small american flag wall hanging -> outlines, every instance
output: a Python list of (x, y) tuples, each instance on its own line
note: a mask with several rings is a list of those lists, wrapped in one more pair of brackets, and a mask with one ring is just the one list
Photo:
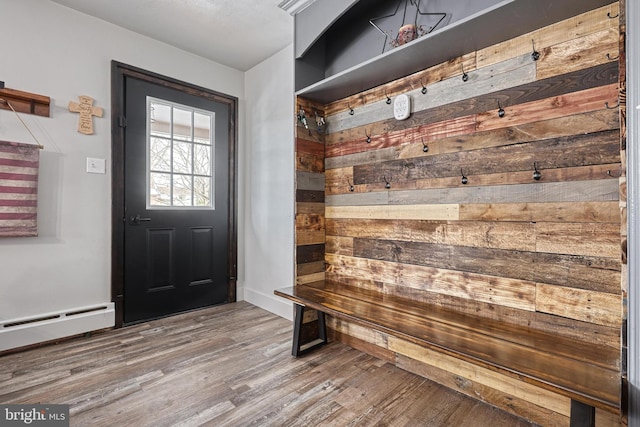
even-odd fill
[(0, 140), (0, 237), (14, 237), (37, 236), (37, 192), (40, 145), (4, 141)]

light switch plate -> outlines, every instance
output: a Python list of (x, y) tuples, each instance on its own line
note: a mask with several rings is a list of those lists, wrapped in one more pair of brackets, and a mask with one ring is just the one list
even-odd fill
[(106, 174), (106, 160), (98, 158), (92, 158), (88, 157), (86, 164), (86, 173), (102, 174)]
[(397, 95), (394, 102), (394, 117), (398, 120), (405, 120), (410, 116), (411, 112), (411, 104), (409, 96), (405, 94)]

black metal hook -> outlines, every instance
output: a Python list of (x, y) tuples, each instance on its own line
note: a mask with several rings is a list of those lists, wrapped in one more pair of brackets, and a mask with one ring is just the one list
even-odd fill
[(541, 179), (541, 174), (537, 167), (537, 165), (535, 161), (533, 164), (534, 166), (533, 179), (537, 181)]
[(391, 186), (390, 180), (387, 180), (386, 176), (387, 175), (383, 176), (383, 178), (385, 182), (385, 188), (390, 190)]
[(498, 108), (499, 106), (498, 112), (498, 116), (501, 118), (505, 116), (505, 110), (501, 107), (500, 102), (499, 100), (498, 103)]
[(619, 101), (617, 102), (615, 106), (609, 106), (608, 100), (606, 103), (605, 101), (605, 108), (608, 109), (615, 109), (619, 107), (620, 103)]
[(464, 186), (465, 185), (468, 183), (468, 179), (465, 175), (461, 167), (461, 173), (462, 177), (461, 182)]
[(308, 124), (306, 118), (306, 113), (304, 109), (302, 108), (300, 108), (297, 115), (297, 119), (304, 125), (304, 127), (308, 129)]
[(607, 53), (606, 58), (607, 56), (607, 59), (611, 61), (615, 61), (619, 59), (620, 56), (619, 55), (615, 57), (616, 58), (611, 57), (610, 53)]
[(319, 115), (317, 111), (315, 113), (315, 118), (317, 126), (317, 129), (319, 133), (322, 133), (323, 131), (324, 126), (326, 123), (324, 116)]
[(613, 17), (609, 11), (607, 14), (607, 16), (608, 18), (613, 19), (618, 18), (620, 14), (618, 12), (618, 14), (614, 16)]
[(371, 143), (371, 134), (370, 136), (365, 128), (366, 141), (367, 143)]
[(349, 178), (347, 178), (347, 179), (349, 186), (348, 188), (349, 192), (354, 192), (355, 188), (353, 184), (352, 185)]
[(422, 87), (421, 92), (422, 94), (426, 94), (427, 93), (427, 89), (423, 82), (422, 83), (422, 78), (421, 81), (421, 85)]
[(462, 75), (462, 80), (465, 82), (467, 82), (469, 77), (468, 78), (468, 74), (464, 71), (464, 67), (462, 63), (461, 65), (461, 69), (463, 74)]
[(306, 116), (306, 114), (305, 110), (301, 107), (298, 112), (297, 117), (297, 118), (309, 132), (309, 135), (311, 135), (311, 130), (310, 130)]
[(350, 102), (348, 105), (349, 111), (349, 115), (354, 115), (354, 109), (350, 106)]
[(535, 43), (533, 39), (532, 40), (532, 45), (533, 51), (531, 55), (532, 59), (535, 61), (539, 60), (540, 56), (540, 53), (536, 50), (535, 45)]
[(424, 153), (428, 152), (429, 149), (427, 144), (425, 143), (423, 138), (422, 137), (423, 151)]
[(386, 101), (385, 101), (387, 105), (390, 105), (392, 101), (391, 99), (388, 95), (386, 91), (385, 89), (385, 91)]

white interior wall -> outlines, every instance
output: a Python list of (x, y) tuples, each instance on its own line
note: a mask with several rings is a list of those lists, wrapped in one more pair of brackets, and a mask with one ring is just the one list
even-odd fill
[(293, 312), (291, 303), (275, 296), (272, 290), (294, 285), (294, 210), (295, 198), (294, 179), (295, 175), (294, 140), (293, 46), (291, 45), (245, 73), (246, 143), (242, 159), (246, 169), (241, 176), (243, 181), (240, 185), (245, 193), (241, 209), (244, 213), (244, 233), (238, 237), (244, 246), (245, 264), (239, 274), (244, 286), (244, 299), (290, 320)]
[[(0, 0), (0, 9), (3, 23), (0, 27), (0, 78), (8, 88), (31, 92), (52, 97), (51, 117), (45, 118), (22, 114), (22, 118), (45, 147), (41, 154), (38, 218), (39, 236), (34, 238), (0, 238), (0, 320), (8, 320), (109, 302), (111, 298), (110, 282), (111, 246), (111, 206), (110, 63), (112, 59), (231, 95), (239, 98), (239, 146), (241, 150), (244, 139), (244, 73), (212, 62), (48, 1), (40, 0)], [(104, 107), (104, 117), (94, 119), (95, 135), (87, 136), (76, 132), (78, 115), (67, 111), (67, 103), (80, 95), (88, 95), (96, 99), (95, 105)], [(31, 137), (12, 113), (0, 109), (0, 139), (32, 143)], [(107, 159), (107, 173), (98, 175), (85, 173), (87, 157)], [(245, 169), (240, 158), (239, 170)], [(266, 209), (267, 202), (260, 201)]]

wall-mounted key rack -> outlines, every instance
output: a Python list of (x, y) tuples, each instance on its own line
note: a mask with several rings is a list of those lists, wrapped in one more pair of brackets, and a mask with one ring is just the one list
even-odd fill
[(4, 88), (4, 82), (0, 87), (0, 109), (11, 110), (11, 106), (17, 112), (37, 115), (46, 117), (50, 117), (50, 98), (46, 96), (31, 93), (8, 88)]

